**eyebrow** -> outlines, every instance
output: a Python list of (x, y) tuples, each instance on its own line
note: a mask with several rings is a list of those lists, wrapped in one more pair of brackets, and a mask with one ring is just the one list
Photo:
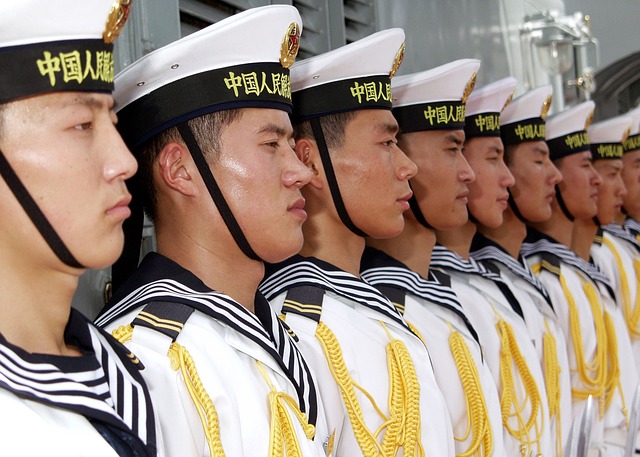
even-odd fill
[(102, 109), (106, 106), (110, 111), (114, 109), (114, 103), (112, 99), (107, 105), (105, 102), (90, 95), (78, 94), (73, 100), (69, 102), (64, 104), (64, 107), (76, 105), (83, 105), (88, 107), (92, 109)]
[(394, 123), (388, 123), (384, 122), (386, 123), (381, 123), (377, 124), (374, 126), (374, 130), (378, 132), (395, 134), (399, 132), (399, 128), (398, 124)]
[(461, 146), (465, 143), (464, 142), (459, 136), (454, 134), (455, 133), (449, 133), (444, 137), (444, 141), (447, 142), (454, 142), (457, 146)]
[(270, 133), (274, 133), (279, 136), (293, 137), (293, 129), (286, 129), (279, 125), (273, 123), (269, 123), (262, 126), (257, 130), (256, 134)]

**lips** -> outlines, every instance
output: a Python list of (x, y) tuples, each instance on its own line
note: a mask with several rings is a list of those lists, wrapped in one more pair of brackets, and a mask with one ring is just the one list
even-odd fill
[(107, 210), (107, 214), (116, 218), (116, 219), (123, 220), (127, 218), (131, 215), (131, 211), (129, 207), (132, 197), (130, 194), (128, 194), (121, 197), (114, 206)]
[(306, 220), (307, 214), (304, 209), (305, 203), (305, 199), (302, 197), (300, 197), (291, 204), (287, 209), (288, 212), (302, 219), (302, 220)]

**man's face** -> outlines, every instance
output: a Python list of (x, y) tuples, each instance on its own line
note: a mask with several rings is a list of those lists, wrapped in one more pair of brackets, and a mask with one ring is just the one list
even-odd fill
[(414, 161), (418, 167), (418, 172), (415, 177), (411, 179), (411, 185), (423, 215), (431, 227), (439, 230), (455, 228), (464, 225), (467, 221), (468, 184), (475, 179), (474, 174), (462, 153), (462, 146), (464, 142), (464, 130), (435, 130), (403, 134), (400, 139), (400, 145), (410, 159)]
[(563, 177), (563, 181), (559, 184), (559, 188), (566, 206), (572, 216), (578, 219), (589, 219), (594, 217), (597, 213), (598, 190), (601, 180), (592, 163), (592, 155), (590, 151), (586, 151), (570, 155), (560, 160), (557, 165)]
[[(120, 255), (123, 245), (122, 223), (131, 214), (128, 205), (130, 197), (124, 181), (135, 173), (138, 165), (114, 127), (117, 119), (112, 109), (113, 98), (105, 94), (68, 92), (42, 95), (9, 104), (5, 112), (4, 134), (0, 142), (0, 147), (17, 174), (64, 243), (82, 265), (92, 268), (101, 268), (112, 264)], [(59, 267), (59, 262), (4, 182), (0, 179), (0, 210), (3, 214), (0, 238), (22, 250), (25, 259), (50, 266), (52, 261)]]
[(510, 152), (510, 158), (508, 167), (515, 179), (515, 184), (510, 190), (518, 208), (524, 218), (533, 222), (542, 222), (547, 220), (551, 217), (552, 211), (551, 205), (555, 194), (555, 185), (561, 181), (562, 176), (549, 157), (549, 149), (544, 141), (519, 143)]
[(623, 155), (623, 163), (622, 178), (628, 193), (624, 196), (624, 207), (628, 214), (634, 218), (640, 221), (640, 148), (638, 150), (627, 152)]
[(623, 166), (622, 160), (595, 160), (594, 167), (601, 179), (603, 183), (598, 187), (597, 214), (598, 219), (602, 225), (607, 225), (613, 222), (614, 218), (620, 214), (624, 199), (627, 192), (623, 182), (621, 174)]
[(212, 166), (213, 173), (232, 211), (251, 246), (258, 256), (269, 263), (281, 261), (297, 253), (303, 245), (302, 226), (307, 217), (300, 188), (309, 182), (312, 173), (298, 160), (294, 150), (293, 130), (287, 113), (276, 109), (243, 108), (241, 116), (222, 130), (220, 142), (221, 148), (219, 155)]
[(514, 179), (504, 162), (504, 151), (502, 142), (499, 137), (478, 137), (465, 141), (463, 153), (476, 177), (475, 181), (469, 185), (469, 200), (468, 207), (470, 212), (482, 225), (492, 228), (498, 227), (502, 224), (504, 211), (508, 206), (508, 188), (514, 184)]
[(397, 146), (396, 136), (398, 129), (397, 122), (389, 110), (359, 110), (346, 126), (344, 144), (331, 153), (331, 158), (340, 190), (348, 213), (355, 225), (373, 238), (389, 238), (399, 235), (404, 227), (403, 213), (409, 208), (408, 200), (412, 194), (408, 182), (416, 173), (416, 166)]

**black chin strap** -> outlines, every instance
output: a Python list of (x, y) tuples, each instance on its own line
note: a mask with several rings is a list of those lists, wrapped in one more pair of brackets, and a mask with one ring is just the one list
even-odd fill
[(600, 227), (602, 225), (597, 216), (597, 215), (592, 218), (592, 219), (596, 226)]
[(86, 268), (78, 262), (68, 249), (44, 215), (19, 178), (0, 149), (0, 174), (22, 207), (47, 243), (59, 259), (65, 264), (73, 268)]
[[(431, 230), (435, 230), (434, 227), (429, 224), (421, 210), (418, 202), (416, 198), (414, 193), (409, 200), (409, 204), (412, 212), (417, 221), (424, 227)], [(409, 182), (410, 188), (412, 183)]]
[(319, 119), (316, 118), (309, 121), (311, 125), (319, 151), (320, 156), (327, 179), (332, 198), (338, 214), (343, 224), (356, 235), (363, 237), (367, 236), (366, 233), (359, 229), (352, 221), (349, 216), (343, 201), (329, 154), (322, 128)]
[(254, 260), (262, 261), (253, 250), (243, 233), (224, 197), (205, 159), (201, 149), (196, 140), (191, 129), (186, 122), (176, 126), (190, 152), (208, 190), (223, 220), (238, 246), (247, 257)]
[(556, 184), (555, 188), (556, 192), (556, 197), (560, 208), (565, 216), (572, 222), (575, 220), (574, 216), (571, 214), (566, 205), (564, 201), (560, 190), (558, 186)]
[(512, 211), (518, 219), (522, 222), (526, 224), (530, 223), (529, 222), (522, 214), (519, 209), (516, 203), (512, 193), (509, 188), (508, 190), (507, 188), (509, 194), (508, 201), (510, 207)]

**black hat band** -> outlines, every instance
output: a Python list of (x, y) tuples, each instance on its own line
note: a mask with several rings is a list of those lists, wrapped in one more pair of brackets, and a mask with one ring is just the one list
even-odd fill
[(640, 134), (635, 134), (637, 135), (632, 135), (628, 137), (626, 141), (623, 144), (623, 149), (624, 153), (634, 151), (640, 149)]
[(594, 156), (592, 160), (609, 160), (622, 159), (623, 153), (623, 145), (620, 143), (591, 143), (591, 150)]
[(558, 137), (547, 141), (550, 152), (550, 156), (552, 160), (556, 160), (574, 154), (590, 150), (590, 143), (587, 131), (580, 131)]
[(365, 109), (384, 109), (391, 110), (392, 105), (391, 82), (389, 75), (380, 75), (342, 80), (305, 89), (293, 93), (293, 101), (294, 111), (293, 116), (295, 123), (332, 114)]
[(500, 126), (500, 135), (505, 146), (517, 144), (526, 142), (545, 141), (546, 129), (546, 123), (542, 118), (538, 117), (516, 122)]
[(500, 112), (489, 112), (487, 113), (479, 113), (474, 115), (468, 116), (465, 121), (465, 138), (482, 137), (500, 137)]
[(160, 132), (194, 118), (217, 111), (238, 108), (257, 107), (278, 109), (291, 112), (291, 90), (289, 70), (284, 68), (278, 63), (253, 63), (199, 73), (167, 84), (131, 103), (118, 112), (119, 121), (118, 128), (128, 146), (133, 150)]
[(30, 96), (54, 92), (69, 91), (98, 92), (112, 92), (114, 77), (113, 45), (105, 43), (101, 40), (72, 40), (67, 41), (40, 43), (0, 48), (0, 104)]
[(419, 104), (394, 108), (393, 113), (400, 127), (401, 133), (408, 133), (420, 131), (435, 130), (459, 130), (465, 128), (465, 105), (460, 101), (447, 101), (443, 102), (438, 102)]

